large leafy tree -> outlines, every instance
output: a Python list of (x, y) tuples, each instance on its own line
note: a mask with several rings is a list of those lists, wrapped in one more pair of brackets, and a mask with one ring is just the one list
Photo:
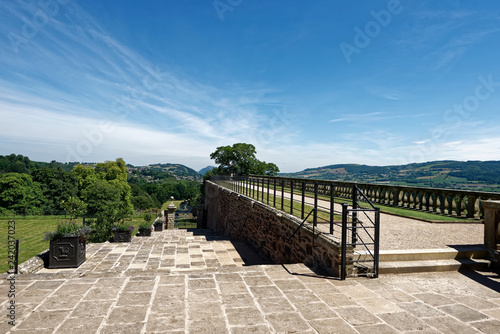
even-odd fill
[(223, 146), (217, 147), (216, 151), (211, 154), (210, 158), (214, 160), (220, 166), (212, 172), (215, 174), (229, 174), (233, 173), (239, 175), (259, 174), (260, 175), (275, 175), (279, 172), (279, 168), (273, 163), (266, 163), (265, 161), (261, 161), (256, 158), (256, 150), (253, 144), (237, 143), (230, 146)]
[(8, 210), (17, 213), (32, 213), (36, 214), (41, 213), (41, 207), (47, 201), (43, 194), (39, 184), (33, 181), (30, 175), (21, 173), (7, 173), (5, 174), (0, 174), (0, 210)]
[(111, 228), (115, 222), (122, 220), (133, 211), (133, 206), (131, 202), (131, 188), (127, 181), (127, 168), (124, 160), (120, 158), (115, 161), (108, 161), (91, 166), (77, 165), (72, 172), (77, 176), (80, 197), (87, 205), (87, 213), (95, 217), (91, 222), (92, 232), (90, 240), (94, 242), (101, 242), (107, 240), (111, 235)]
[(65, 210), (61, 202), (66, 201), (71, 197), (77, 196), (78, 189), (76, 174), (65, 171), (61, 166), (35, 169), (31, 174), (34, 181), (39, 183), (44, 196), (47, 200), (46, 204), (43, 209), (45, 213), (50, 213), (52, 214), (58, 211)]
[(124, 159), (120, 158), (115, 161), (108, 161), (96, 164), (95, 167), (79, 165), (75, 166), (73, 173), (77, 176), (81, 197), (88, 206), (88, 213), (94, 215), (99, 215), (103, 214), (110, 219), (117, 220), (122, 219), (133, 211), (133, 206), (131, 202), (131, 188), (127, 181), (127, 168)]

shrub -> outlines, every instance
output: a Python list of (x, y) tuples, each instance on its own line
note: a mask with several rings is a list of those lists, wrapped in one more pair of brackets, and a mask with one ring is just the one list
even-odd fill
[(114, 225), (112, 220), (103, 217), (99, 217), (96, 219), (91, 219), (87, 221), (92, 229), (92, 232), (88, 241), (97, 243), (104, 242), (110, 239), (112, 235), (112, 228)]

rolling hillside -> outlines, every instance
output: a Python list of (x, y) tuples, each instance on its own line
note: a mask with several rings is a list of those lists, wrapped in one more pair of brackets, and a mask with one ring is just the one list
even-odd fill
[(158, 179), (173, 178), (179, 180), (183, 179), (190, 180), (200, 180), (201, 176), (198, 172), (186, 166), (179, 164), (175, 164), (167, 163), (165, 164), (151, 164), (147, 166), (133, 166), (129, 165), (128, 168), (129, 177), (139, 177), (149, 179), (153, 182)]
[(432, 161), (434, 162), (418, 163), (404, 165), (382, 166), (373, 166), (353, 164), (342, 164), (332, 165), (316, 168), (310, 168), (300, 172), (294, 173), (280, 174), (280, 176), (329, 180), (350, 181), (373, 183), (385, 183), (397, 185), (409, 185), (426, 187), (447, 188), (487, 191), (500, 191), (500, 161), (469, 161), (465, 162), (455, 161)]

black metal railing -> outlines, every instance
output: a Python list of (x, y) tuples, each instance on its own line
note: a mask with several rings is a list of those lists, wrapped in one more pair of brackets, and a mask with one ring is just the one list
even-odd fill
[(378, 276), (378, 254), (380, 210), (374, 207), (370, 201), (356, 185), (351, 186), (351, 190), (341, 192), (351, 194), (351, 198), (342, 197), (342, 201), (349, 200), (350, 204), (344, 204), (336, 203), (338, 190), (336, 184), (332, 182), (326, 184), (317, 180), (303, 180), (249, 175), (251, 176), (212, 176), (210, 180), (226, 188), (295, 216), (303, 220), (294, 234), (307, 223), (312, 225), (314, 237), (315, 231), (319, 233), (328, 234), (342, 246), (342, 266), (340, 271), (342, 280), (349, 276)]

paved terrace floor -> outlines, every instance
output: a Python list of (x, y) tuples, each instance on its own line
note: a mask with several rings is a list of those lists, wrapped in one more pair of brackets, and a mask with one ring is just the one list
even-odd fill
[(6, 321), (9, 285), (4, 274), (0, 284), (0, 308), (4, 313), (0, 327), (2, 333), (259, 333), (500, 333), (500, 277), (494, 274), (477, 272), (389, 275), (374, 279), (360, 278), (343, 281), (317, 275), (302, 264), (278, 265), (263, 264), (262, 259), (245, 244), (231, 241), (207, 231), (171, 230), (153, 233), (153, 237), (134, 237), (131, 243), (90, 244), (87, 254), (87, 261), (77, 269), (43, 269), (38, 274), (16, 275), (16, 327), (11, 327)]

